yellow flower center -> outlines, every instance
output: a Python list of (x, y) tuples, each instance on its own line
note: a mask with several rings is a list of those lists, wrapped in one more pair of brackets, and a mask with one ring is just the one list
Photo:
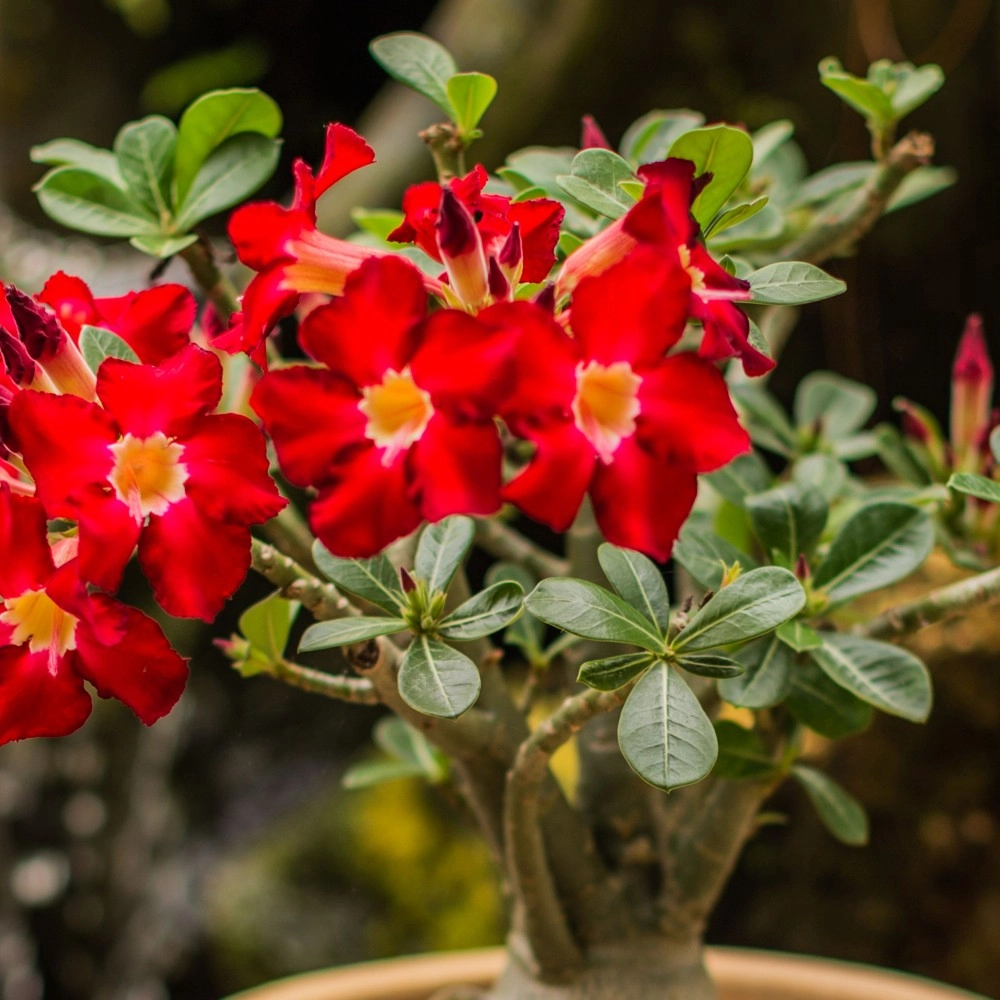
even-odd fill
[(383, 466), (390, 466), (402, 451), (419, 439), (434, 413), (430, 395), (416, 385), (407, 367), (401, 373), (390, 369), (385, 372), (382, 382), (362, 389), (363, 400), (357, 406), (367, 420), (364, 434), (378, 446), (385, 449), (382, 459)]
[(679, 245), (678, 251), (682, 267), (686, 270), (690, 277), (692, 291), (696, 293), (705, 291), (706, 287), (704, 277), (704, 271), (691, 265), (691, 253), (689, 247), (685, 245)]
[(634, 433), (636, 428), (635, 419), (641, 410), (637, 396), (642, 380), (626, 361), (619, 361), (607, 366), (592, 361), (585, 365), (579, 364), (576, 371), (577, 389), (572, 405), (576, 426), (590, 440), (604, 464), (610, 464), (621, 441)]
[(138, 522), (150, 514), (161, 515), (173, 504), (186, 496), (184, 485), (189, 476), (187, 468), (180, 460), (184, 451), (184, 446), (170, 440), (164, 433), (159, 431), (146, 438), (138, 438), (127, 432), (121, 441), (108, 446), (114, 460), (114, 465), (107, 478), (114, 489), (119, 500), (128, 505), (131, 514)]
[(3, 601), (5, 610), (0, 615), (0, 622), (15, 628), (10, 641), (17, 646), (28, 642), (31, 653), (49, 650), (51, 659), (76, 648), (75, 631), (78, 619), (55, 604), (44, 589), (24, 591), (19, 597)]

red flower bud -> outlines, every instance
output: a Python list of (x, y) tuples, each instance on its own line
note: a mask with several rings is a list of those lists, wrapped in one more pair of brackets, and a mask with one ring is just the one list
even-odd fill
[(960, 341), (952, 373), (951, 440), (957, 471), (972, 471), (978, 466), (978, 454), (981, 443), (989, 427), (993, 387), (993, 368), (987, 348), (980, 316), (972, 313), (968, 319)]
[(582, 127), (580, 149), (596, 148), (612, 149), (611, 145), (593, 116), (587, 114), (582, 117)]
[(444, 187), (442, 191), (441, 208), (436, 226), (439, 249), (448, 274), (451, 287), (466, 306), (478, 306), (485, 300), (488, 290), (488, 271), (481, 238), (472, 216), (450, 188)]

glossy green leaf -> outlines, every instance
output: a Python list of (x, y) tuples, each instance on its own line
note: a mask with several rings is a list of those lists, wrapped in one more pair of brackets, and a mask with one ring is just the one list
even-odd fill
[(455, 718), (472, 706), (478, 698), (481, 685), (479, 672), (474, 662), (463, 653), (425, 635), (417, 635), (408, 648), (401, 663), (397, 681), (400, 695), (411, 708), (428, 715), (445, 718)]
[(904, 62), (892, 65), (894, 84), (890, 94), (890, 100), (897, 117), (902, 118), (924, 103), (943, 85), (945, 77), (940, 67), (935, 64), (929, 64), (919, 67)]
[(664, 641), (657, 628), (640, 613), (616, 595), (586, 580), (551, 578), (542, 581), (526, 599), (526, 608), (539, 619), (575, 635), (594, 640), (629, 643), (654, 652), (663, 651)]
[(799, 619), (794, 619), (778, 627), (775, 632), (778, 639), (798, 654), (821, 647), (824, 639), (821, 634)]
[(822, 772), (807, 766), (799, 764), (792, 767), (792, 773), (806, 792), (824, 826), (839, 841), (852, 846), (861, 846), (867, 843), (869, 834), (868, 821), (864, 808), (842, 788)]
[(897, 581), (912, 572), (924, 562), (933, 545), (934, 531), (932, 519), (927, 512), (907, 504), (894, 502), (877, 502), (862, 507), (844, 524), (815, 573), (813, 580), (814, 587), (825, 591), (833, 602), (840, 602)]
[(723, 699), (736, 706), (753, 709), (769, 708), (784, 700), (791, 688), (795, 657), (792, 651), (773, 634), (745, 645), (735, 655), (735, 659), (745, 668), (742, 675), (720, 681), (718, 687), (719, 694)]
[(117, 358), (138, 364), (141, 361), (129, 344), (121, 337), (109, 330), (91, 325), (85, 325), (80, 329), (79, 348), (85, 362), (95, 374), (105, 359), (109, 357)]
[(619, 182), (619, 186), (625, 194), (635, 201), (639, 201), (643, 195), (645, 190), (645, 186), (644, 182), (637, 180), (624, 180)]
[(800, 554), (809, 552), (822, 533), (829, 511), (825, 497), (817, 489), (792, 482), (746, 498), (746, 509), (750, 517), (754, 533), (767, 551), (782, 553), (792, 565)]
[[(761, 207), (752, 214), (735, 222), (721, 231), (716, 226), (710, 241), (710, 247), (714, 254), (725, 253), (751, 252), (775, 246), (786, 230), (785, 214), (778, 206), (769, 203)], [(747, 266), (746, 273), (739, 273), (737, 277), (744, 278), (755, 269), (751, 266)], [(769, 350), (764, 353), (770, 354)]]
[(197, 234), (189, 234), (178, 237), (160, 235), (152, 236), (132, 236), (129, 241), (134, 248), (142, 252), (160, 259), (168, 259), (196, 242), (199, 238)]
[(748, 203), (742, 204), (727, 210), (716, 217), (709, 227), (705, 235), (706, 240), (717, 236), (726, 230), (742, 223), (764, 209), (769, 199), (765, 196)]
[(597, 690), (606, 691), (616, 690), (638, 676), (656, 661), (655, 657), (647, 653), (629, 653), (585, 662), (581, 665), (577, 680)]
[(180, 119), (174, 165), (174, 205), (180, 205), (184, 202), (192, 183), (213, 151), (234, 135), (245, 133), (257, 134), (270, 139), (276, 138), (282, 129), (282, 115), (279, 107), (269, 96), (254, 88), (236, 88), (215, 91), (202, 95), (187, 108)]
[(753, 157), (753, 145), (749, 135), (744, 131), (727, 125), (713, 125), (689, 131), (675, 140), (669, 151), (669, 156), (690, 160), (695, 163), (695, 177), (711, 172), (712, 178), (692, 204), (692, 212), (703, 229), (707, 229), (714, 217), (740, 185), (749, 171)]
[(387, 242), (389, 234), (396, 230), (403, 221), (405, 217), (403, 213), (392, 209), (376, 209), (354, 208), (350, 214), (352, 221), (363, 231), (373, 235), (383, 242)]
[(140, 235), (159, 235), (160, 223), (139, 203), (106, 178), (76, 167), (61, 167), (47, 173), (34, 188), (42, 208), (50, 218), (68, 227), (88, 234), (117, 237)]
[(796, 614), (803, 608), (806, 598), (801, 585), (790, 571), (778, 567), (763, 567), (743, 574), (721, 590), (691, 618), (688, 624), (670, 644), (676, 652), (704, 650), (754, 638), (773, 629)]
[(319, 622), (307, 628), (299, 644), (299, 652), (309, 652), (339, 647), (367, 641), (376, 637), (398, 633), (408, 628), (406, 622), (396, 617), (346, 617), (327, 621)]
[(694, 525), (689, 521), (684, 525), (673, 551), (673, 557), (703, 588), (718, 590), (721, 584), (725, 567), (738, 563), (746, 570), (754, 569), (757, 565), (754, 559), (716, 534)]
[(810, 656), (834, 682), (875, 707), (915, 722), (926, 721), (932, 706), (932, 694), (930, 677), (923, 663), (903, 648), (845, 633), (825, 633), (821, 646), (810, 651)]
[(730, 720), (722, 720), (714, 723), (719, 747), (719, 755), (712, 773), (718, 777), (729, 780), (754, 780), (768, 777), (775, 771), (775, 765), (759, 736), (753, 731), (745, 728)]
[(845, 282), (834, 278), (814, 265), (799, 261), (782, 261), (766, 265), (751, 273), (748, 278), (751, 285), (751, 302), (763, 304), (803, 304), (818, 301), (843, 293), (846, 289)]
[(601, 215), (617, 220), (634, 204), (634, 200), (619, 187), (621, 181), (634, 179), (633, 170), (623, 158), (609, 150), (600, 148), (584, 149), (573, 159), (570, 175), (562, 175), (556, 178), (560, 188), (579, 202)]
[[(541, 621), (525, 611), (508, 626), (503, 636), (504, 643), (515, 646), (521, 649), (529, 661), (537, 657), (541, 650), (545, 628)], [(513, 563), (501, 561), (493, 564), (486, 573), (485, 582), (488, 586), (498, 583), (510, 581), (518, 584), (527, 595), (537, 585), (537, 578), (524, 568)]]
[(556, 178), (571, 171), (573, 159), (577, 151), (568, 147), (526, 147), (507, 156), (506, 165), (497, 172), (518, 191), (530, 188), (538, 188), (550, 195), (556, 197), (561, 196), (562, 191), (557, 182)]
[(870, 418), (877, 404), (877, 394), (868, 386), (827, 371), (816, 371), (805, 376), (799, 384), (794, 401), (795, 422), (801, 427), (811, 427), (819, 423), (823, 435), (829, 439), (841, 439), (860, 429)]
[(369, 46), (372, 56), (390, 76), (433, 101), (448, 114), (452, 115), (452, 108), (447, 89), (448, 80), (458, 72), (451, 54), (439, 43), (426, 35), (414, 32), (397, 32), (375, 38)]
[(841, 163), (821, 170), (812, 175), (797, 188), (790, 207), (796, 209), (829, 201), (849, 191), (859, 188), (870, 179), (878, 166), (870, 161)]
[(115, 156), (110, 150), (98, 148), (79, 140), (68, 138), (60, 138), (31, 148), (30, 155), (32, 162), (56, 166), (78, 167), (88, 172), (102, 177), (115, 186), (124, 190), (125, 184)]
[(420, 535), (415, 556), (414, 572), (416, 576), (426, 581), (430, 592), (447, 590), (473, 543), (475, 535), (475, 523), (471, 518), (460, 516), (451, 516), (425, 527)]
[(447, 79), (446, 92), (452, 108), (455, 123), (462, 134), (467, 135), (475, 130), (496, 95), (497, 83), (493, 77), (482, 73), (471, 72), (456, 74)]
[(763, 126), (751, 135), (753, 147), (753, 166), (755, 170), (762, 164), (780, 147), (794, 135), (794, 125), (789, 119), (780, 119)]
[(170, 190), (177, 137), (177, 129), (171, 121), (159, 115), (152, 115), (138, 121), (128, 123), (117, 134), (114, 147), (121, 175), (131, 195), (165, 222), (169, 219), (172, 204)]
[(440, 622), (439, 630), (441, 637), (455, 641), (465, 641), (487, 636), (505, 627), (515, 620), (523, 611), (524, 591), (519, 583), (512, 581), (497, 582), (471, 597), (460, 605)]
[(948, 488), (960, 493), (994, 503), (1000, 503), (1000, 483), (980, 475), (968, 473), (959, 473), (951, 476), (947, 484)]
[(890, 122), (900, 117), (889, 98), (880, 87), (871, 82), (844, 71), (837, 58), (829, 57), (819, 62), (820, 82), (836, 94), (851, 107), (867, 118), (871, 118), (880, 123)]
[(696, 653), (680, 656), (677, 661), (678, 665), (689, 672), (700, 676), (717, 679), (726, 679), (742, 675), (744, 671), (742, 665), (732, 658), (716, 653)]
[(943, 166), (921, 166), (905, 176), (888, 200), (884, 212), (886, 214), (922, 201), (954, 185), (958, 179), (958, 175), (954, 168)]
[(298, 602), (288, 600), (276, 592), (246, 609), (239, 618), (239, 628), (241, 633), (255, 649), (260, 651), (267, 658), (268, 662), (275, 662), (281, 659), (287, 644), (292, 624), (300, 606)]
[(665, 634), (669, 624), (669, 598), (666, 585), (658, 567), (647, 557), (636, 551), (604, 543), (598, 547), (598, 558), (603, 571), (619, 596), (653, 623)]
[(619, 742), (624, 758), (643, 780), (661, 789), (668, 790), (699, 781), (711, 771), (717, 757), (718, 745), (714, 728), (696, 697), (677, 671), (661, 662), (647, 672), (630, 693), (621, 712), (618, 730)]
[(726, 500), (738, 507), (743, 507), (746, 498), (770, 489), (773, 477), (765, 462), (758, 453), (751, 451), (733, 459), (720, 469), (705, 477), (712, 487), (718, 491)]
[(796, 432), (779, 402), (768, 390), (760, 386), (749, 384), (730, 385), (730, 391), (742, 419), (755, 444), (779, 455), (790, 456), (796, 451), (798, 444)]
[(318, 540), (313, 546), (313, 558), (320, 571), (341, 590), (370, 602), (396, 616), (400, 615), (406, 606), (405, 596), (396, 571), (387, 557), (381, 554), (365, 560), (334, 557)]
[(795, 665), (790, 688), (784, 702), (796, 720), (819, 734), (831, 739), (839, 739), (864, 730), (872, 722), (873, 710), (871, 706), (831, 680), (814, 661), (804, 656)]
[(256, 133), (242, 132), (227, 139), (210, 154), (192, 182), (185, 198), (178, 208), (175, 227), (183, 232), (205, 219), (244, 200), (268, 180), (277, 166), (280, 150), (280, 141)]
[(645, 114), (630, 125), (623, 135), (620, 150), (623, 157), (636, 166), (665, 159), (671, 147), (678, 137), (704, 124), (705, 118), (703, 114), (686, 109), (665, 111), (657, 110)]

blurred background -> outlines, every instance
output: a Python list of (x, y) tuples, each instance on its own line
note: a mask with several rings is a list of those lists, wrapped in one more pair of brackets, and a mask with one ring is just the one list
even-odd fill
[[(65, 134), (108, 147), (121, 123), (155, 111), (175, 117), (194, 96), (216, 86), (257, 85), (275, 97), (286, 114), (284, 159), (267, 197), (284, 198), (291, 158), (319, 159), (325, 122), (339, 120), (360, 127), (383, 162), (336, 189), (321, 207), (321, 225), (342, 230), (350, 204), (395, 205), (404, 186), (432, 172), (415, 131), (433, 120), (433, 106), (390, 87), (367, 53), (367, 40), (386, 31), (423, 28), (450, 46), (461, 68), (489, 71), (501, 82), (478, 155), (492, 169), (508, 151), (533, 143), (577, 145), (582, 114), (593, 114), (614, 144), (630, 121), (651, 108), (690, 108), (753, 128), (779, 117), (790, 118), (812, 169), (869, 155), (863, 122), (817, 82), (817, 61), (835, 54), (856, 74), (878, 57), (940, 63), (948, 77), (944, 89), (904, 124), (933, 133), (939, 162), (958, 169), (956, 187), (880, 222), (855, 257), (832, 262), (848, 294), (806, 309), (771, 384), (784, 401), (805, 372), (825, 366), (876, 387), (882, 419), (892, 419), (891, 399), (902, 392), (946, 417), (950, 360), (967, 313), (980, 311), (993, 351), (1000, 351), (998, 149), (1000, 17), (994, 0), (855, 0), (726, 2), (717, 0), (451, 0), (384, 0), (377, 4), (334, 4), (317, 0), (0, 0), (0, 277), (34, 291), (57, 268), (79, 274), (107, 294), (149, 281), (149, 258), (49, 229), (29, 189), (43, 171), (29, 161), (29, 146)], [(100, 704), (85, 728), (71, 738), (0, 747), (0, 1000), (209, 1000), (279, 974), (367, 957), (498, 942), (504, 921), (489, 862), (446, 791), (403, 780), (358, 793), (340, 790), (343, 769), (364, 754), (376, 712), (322, 701), (264, 679), (243, 680), (230, 671), (209, 641), (236, 628), (225, 618), (210, 632), (198, 623), (165, 623), (192, 662), (190, 689), (172, 716), (146, 731), (117, 703)], [(782, 793), (773, 804), (788, 822), (764, 828), (748, 850), (710, 930), (711, 941), (808, 952), (895, 966), (1000, 997), (1000, 633), (993, 612), (928, 631), (918, 641), (935, 672), (938, 705), (926, 729), (881, 716), (871, 731), (833, 750), (829, 768), (872, 812), (872, 845), (859, 851), (830, 841), (799, 797)], [(243, 597), (263, 597), (267, 588), (251, 579)], [(926, 577), (947, 579), (949, 567), (932, 564)]]

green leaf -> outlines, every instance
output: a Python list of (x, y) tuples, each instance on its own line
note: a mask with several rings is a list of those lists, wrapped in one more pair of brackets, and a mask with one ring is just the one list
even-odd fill
[(746, 507), (755, 534), (768, 552), (776, 551), (785, 555), (791, 564), (803, 553), (808, 553), (822, 533), (829, 511), (825, 497), (816, 489), (796, 483), (787, 483), (746, 499)]
[(812, 427), (818, 423), (825, 437), (832, 440), (844, 438), (861, 428), (868, 420), (877, 406), (877, 394), (868, 386), (827, 371), (816, 371), (805, 376), (801, 381), (795, 395), (794, 404), (795, 421), (801, 427)]
[[(529, 661), (536, 659), (540, 653), (544, 636), (544, 625), (526, 610), (508, 626), (502, 639), (505, 643), (520, 648)], [(488, 586), (498, 583), (511, 581), (517, 583), (527, 595), (537, 584), (537, 578), (521, 566), (507, 562), (498, 562), (491, 566), (485, 576), (485, 582)]]
[(246, 609), (239, 619), (239, 630), (251, 645), (265, 655), (269, 663), (277, 661), (282, 658), (288, 639), (292, 623), (300, 606), (298, 602), (288, 600), (276, 592)]
[(728, 501), (738, 507), (742, 508), (747, 497), (770, 489), (773, 477), (766, 464), (758, 453), (752, 451), (735, 458), (720, 469), (705, 477), (711, 486), (715, 489)]
[(642, 181), (636, 180), (625, 180), (619, 182), (619, 186), (625, 194), (635, 201), (639, 201), (643, 195), (645, 189), (645, 185)]
[(788, 709), (799, 722), (823, 736), (832, 739), (839, 739), (864, 730), (871, 722), (873, 711), (872, 707), (832, 681), (814, 661), (808, 658), (801, 658), (796, 666), (792, 678), (792, 686), (785, 699)]
[(769, 264), (751, 273), (748, 277), (751, 287), (751, 302), (763, 304), (803, 304), (818, 301), (843, 293), (846, 289), (846, 282), (833, 278), (821, 269), (809, 263), (797, 261), (782, 261)]
[(844, 524), (814, 575), (813, 586), (826, 592), (832, 602), (840, 602), (894, 582), (906, 576), (924, 562), (933, 545), (934, 531), (932, 519), (927, 511), (899, 502), (880, 502), (863, 506)]
[(756, 199), (752, 202), (739, 205), (727, 210), (716, 217), (709, 227), (705, 235), (706, 239), (714, 237), (726, 230), (743, 222), (760, 212), (768, 203), (767, 196)]
[(948, 488), (963, 494), (994, 503), (1000, 503), (1000, 484), (991, 479), (980, 475), (968, 473), (958, 473), (951, 476), (946, 484)]
[(351, 766), (344, 775), (343, 786), (349, 788), (359, 788), (402, 777), (420, 776), (433, 783), (441, 782), (448, 776), (449, 766), (447, 759), (431, 745), (419, 730), (392, 714), (379, 720), (373, 730), (374, 744), (392, 759), (365, 761)]
[(902, 118), (924, 103), (943, 85), (945, 78), (942, 69), (935, 64), (927, 64), (918, 68), (908, 63), (898, 63), (893, 66), (894, 86), (890, 93), (890, 100), (897, 117)]
[(732, 678), (744, 674), (744, 668), (735, 659), (716, 653), (702, 653), (698, 654), (682, 655), (677, 660), (678, 666), (694, 674), (704, 677), (722, 679)]
[(406, 607), (406, 599), (400, 584), (398, 574), (387, 557), (381, 554), (366, 560), (341, 558), (333, 556), (318, 540), (313, 546), (313, 558), (320, 571), (340, 589), (378, 606), (398, 617)]
[(556, 177), (560, 188), (581, 203), (599, 214), (617, 220), (634, 204), (634, 200), (619, 188), (620, 181), (634, 179), (634, 172), (627, 162), (617, 154), (607, 149), (594, 148), (582, 150), (573, 160), (570, 174)]
[(407, 628), (407, 623), (399, 618), (391, 617), (348, 617), (340, 619), (320, 622), (307, 628), (299, 644), (299, 652), (309, 652), (328, 649), (363, 642), (377, 637), (401, 632)]
[(678, 137), (704, 124), (705, 118), (703, 114), (686, 109), (669, 111), (657, 110), (645, 114), (630, 125), (623, 136), (620, 149), (622, 156), (635, 166), (665, 159), (671, 147)]
[(193, 102), (180, 118), (174, 164), (174, 206), (184, 202), (193, 181), (213, 151), (234, 135), (245, 133), (257, 134), (272, 139), (279, 135), (282, 125), (282, 115), (278, 106), (269, 96), (254, 88), (236, 88), (206, 93)]
[(756, 733), (730, 720), (721, 720), (714, 723), (719, 747), (719, 756), (713, 771), (714, 776), (729, 780), (752, 780), (766, 778), (774, 772), (775, 764), (768, 754), (763, 742)]
[(697, 527), (689, 521), (683, 527), (673, 551), (673, 557), (703, 588), (718, 590), (721, 584), (725, 566), (731, 566), (738, 562), (744, 570), (756, 568), (757, 564), (753, 558), (712, 532)]
[(829, 502), (837, 499), (843, 492), (847, 482), (848, 473), (844, 463), (831, 455), (815, 453), (797, 458), (792, 467), (791, 473), (793, 482), (803, 485), (815, 487)]
[(159, 115), (152, 115), (124, 126), (116, 136), (114, 147), (121, 175), (131, 195), (165, 222), (169, 219), (171, 203), (170, 188), (177, 136), (177, 129), (171, 121)]
[(755, 444), (786, 457), (794, 454), (798, 446), (797, 435), (784, 410), (772, 394), (762, 387), (749, 384), (730, 385), (730, 391), (742, 419)]
[(139, 364), (141, 360), (126, 341), (112, 331), (89, 325), (83, 325), (80, 331), (79, 344), (80, 351), (88, 367), (96, 374), (105, 358), (111, 357)]
[(707, 229), (709, 224), (746, 177), (753, 160), (753, 143), (745, 131), (726, 125), (713, 125), (689, 131), (675, 140), (669, 151), (669, 156), (690, 160), (695, 163), (695, 177), (711, 172), (712, 178), (692, 203), (692, 212), (703, 229)]
[(780, 119), (763, 126), (752, 135), (753, 153), (753, 166), (755, 170), (774, 152), (794, 135), (794, 125), (790, 120)]
[(619, 596), (653, 623), (665, 634), (669, 624), (669, 598), (667, 588), (659, 569), (649, 558), (634, 550), (617, 547), (608, 543), (604, 543), (598, 547), (598, 558), (603, 571)]
[(893, 121), (902, 116), (894, 108), (892, 102), (879, 86), (845, 71), (838, 60), (832, 56), (820, 61), (819, 68), (821, 83), (836, 94), (846, 103), (865, 117), (873, 119), (880, 124)]
[(621, 687), (643, 672), (656, 661), (655, 657), (647, 653), (629, 653), (585, 662), (581, 665), (577, 680), (595, 689), (603, 691), (613, 691)]
[(464, 641), (480, 638), (491, 634), (513, 622), (523, 611), (524, 591), (519, 583), (512, 581), (502, 581), (494, 584), (469, 598), (440, 622), (439, 631), (442, 637), (455, 641)]
[(932, 706), (931, 680), (924, 664), (909, 652), (899, 647), (844, 633), (825, 633), (821, 646), (810, 651), (810, 656), (834, 682), (875, 707), (914, 722), (926, 721)]
[(142, 252), (160, 259), (167, 259), (196, 242), (199, 238), (197, 234), (189, 234), (179, 237), (174, 237), (161, 235), (153, 236), (132, 236), (129, 241), (132, 246)]
[(803, 621), (796, 619), (785, 623), (777, 628), (775, 634), (783, 643), (797, 653), (806, 652), (820, 647), (823, 642), (823, 637)]
[(491, 75), (475, 72), (455, 74), (448, 79), (446, 85), (446, 92), (454, 114), (454, 121), (460, 133), (467, 136), (474, 131), (495, 97), (497, 90), (497, 82)]
[(618, 730), (619, 742), (624, 758), (643, 780), (661, 789), (668, 790), (699, 781), (711, 771), (718, 754), (718, 744), (714, 729), (698, 700), (678, 672), (661, 662), (646, 673), (629, 694), (621, 713)]
[(377, 37), (369, 45), (370, 52), (376, 61), (390, 76), (428, 98), (450, 115), (454, 112), (447, 91), (448, 80), (457, 73), (457, 68), (451, 55), (441, 44), (425, 35), (413, 32), (398, 32)]
[(79, 140), (67, 138), (60, 138), (31, 148), (30, 155), (32, 162), (58, 166), (78, 167), (90, 173), (102, 177), (118, 188), (124, 190), (125, 184), (115, 156), (111, 151), (95, 147)]
[(792, 767), (792, 773), (806, 792), (824, 826), (838, 840), (848, 845), (861, 846), (867, 843), (869, 834), (868, 821), (864, 808), (842, 788), (822, 772), (798, 763)]
[(144, 207), (106, 178), (80, 168), (61, 167), (47, 173), (34, 187), (42, 208), (50, 218), (68, 227), (88, 234), (117, 237), (160, 234), (160, 223)]
[(769, 708), (781, 702), (787, 695), (791, 688), (795, 657), (791, 650), (775, 634), (754, 641), (744, 646), (735, 654), (735, 659), (745, 668), (743, 675), (719, 681), (718, 690), (721, 697), (735, 706), (753, 709)]
[(1000, 425), (992, 430), (989, 436), (989, 446), (995, 462), (1000, 463)]
[(363, 231), (373, 235), (383, 242), (388, 242), (389, 234), (396, 230), (405, 218), (404, 213), (391, 209), (375, 209), (355, 208), (350, 211), (351, 220)]
[(526, 599), (526, 608), (541, 620), (572, 634), (595, 640), (628, 643), (658, 653), (664, 649), (664, 641), (657, 628), (640, 613), (616, 595), (597, 585), (583, 580), (550, 578), (542, 581)]
[(475, 523), (470, 517), (452, 516), (425, 527), (420, 536), (415, 557), (414, 574), (426, 581), (430, 592), (447, 590), (473, 543), (475, 535)]
[[(786, 220), (782, 210), (771, 203), (761, 207), (751, 215), (736, 222), (723, 231), (719, 231), (717, 225), (710, 240), (710, 247), (714, 254), (745, 251), (749, 252), (768, 248), (781, 238), (786, 229)], [(747, 266), (744, 273), (738, 273), (737, 277), (744, 278), (753, 271), (753, 266)], [(770, 354), (769, 350), (764, 353)]]
[(398, 675), (399, 694), (410, 707), (424, 714), (445, 718), (455, 718), (472, 706), (478, 698), (481, 684), (479, 672), (474, 662), (463, 653), (425, 635), (417, 635), (404, 655)]
[(921, 166), (905, 176), (888, 200), (884, 212), (886, 214), (919, 202), (954, 185), (958, 176), (954, 168), (943, 166)]
[(688, 624), (670, 644), (676, 652), (704, 650), (750, 639), (770, 631), (799, 612), (805, 604), (805, 594), (798, 580), (788, 570), (777, 567), (763, 567), (743, 574), (721, 590), (691, 618)]
[(178, 208), (175, 225), (176, 229), (183, 232), (203, 220), (242, 201), (267, 181), (277, 166), (280, 150), (280, 141), (256, 133), (242, 132), (232, 136), (211, 152), (191, 184), (184, 200)]
[(876, 170), (876, 164), (869, 161), (841, 163), (821, 170), (811, 176), (799, 186), (789, 207), (793, 210), (829, 201), (838, 196), (860, 187), (867, 182)]
[(393, 759), (377, 759), (357, 762), (348, 766), (341, 779), (342, 788), (353, 790), (363, 789), (397, 779), (416, 777), (425, 777), (425, 772), (420, 766), (408, 761)]

